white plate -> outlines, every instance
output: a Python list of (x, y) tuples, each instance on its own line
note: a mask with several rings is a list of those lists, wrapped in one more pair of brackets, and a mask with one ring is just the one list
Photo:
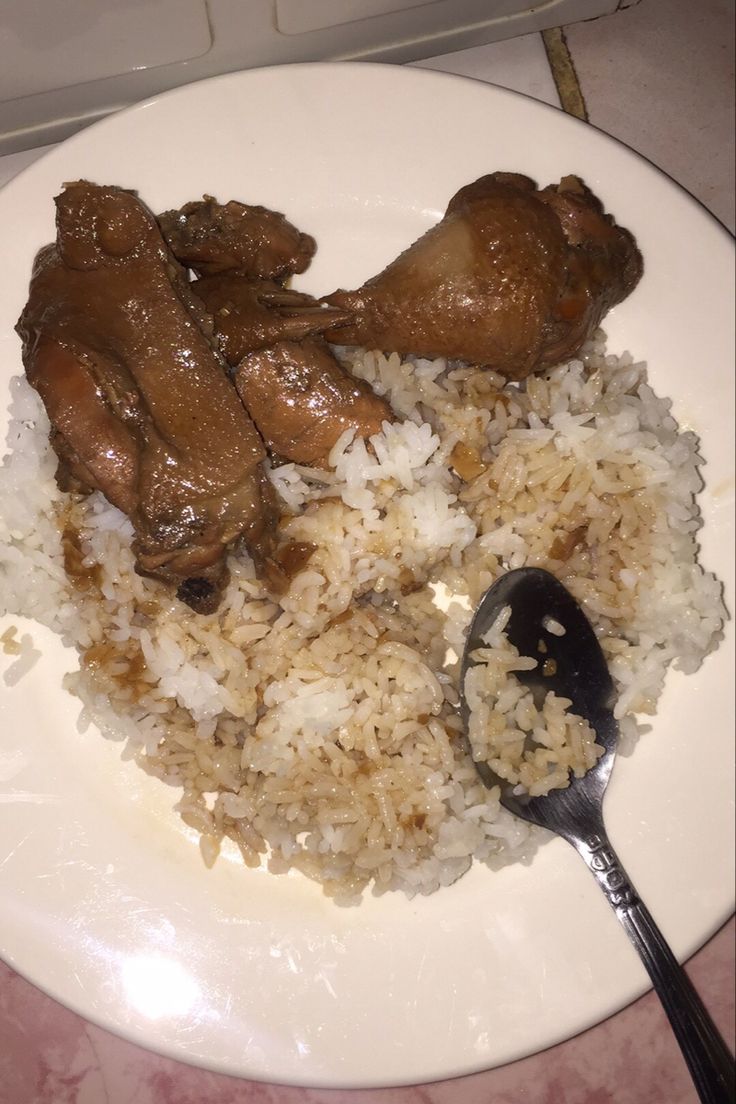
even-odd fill
[[(171, 810), (177, 794), (120, 761), (118, 746), (75, 728), (77, 704), (59, 689), (61, 672), (74, 658), (34, 626), (45, 657), (18, 688), (0, 692), (0, 953), (13, 967), (80, 1014), (149, 1048), (216, 1070), (286, 1083), (365, 1086), (437, 1079), (501, 1064), (559, 1041), (607, 1016), (646, 989), (646, 977), (613, 914), (577, 856), (559, 840), (542, 849), (531, 865), (492, 874), (480, 868), (429, 899), (369, 898), (359, 909), (339, 910), (301, 877), (276, 878), (225, 860), (206, 873), (194, 843)], [(613, 348), (648, 358), (656, 387), (675, 398), (675, 413), (702, 434), (706, 466), (704, 562), (724, 579), (733, 609), (732, 256), (730, 238), (694, 201), (652, 167), (608, 137), (537, 102), (473, 81), (393, 66), (316, 64), (233, 74), (171, 92), (84, 131), (32, 166), (0, 192), (0, 335), (4, 380), (20, 369), (19, 346), (12, 328), (24, 301), (33, 253), (53, 235), (53, 197), (65, 180), (81, 177), (136, 188), (155, 211), (208, 192), (279, 208), (319, 240), (318, 258), (300, 284), (319, 293), (372, 274), (439, 217), (457, 187), (495, 168), (526, 172), (543, 184), (579, 173), (638, 239), (647, 265), (644, 280), (607, 322)], [(616, 769), (606, 806), (612, 839), (678, 955), (688, 955), (717, 928), (733, 908), (731, 683), (734, 643), (729, 639), (694, 678), (671, 677), (654, 729)]]

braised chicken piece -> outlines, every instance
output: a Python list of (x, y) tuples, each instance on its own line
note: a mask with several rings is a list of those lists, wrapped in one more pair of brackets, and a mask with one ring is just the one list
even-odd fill
[(186, 277), (172, 257), (150, 212), (131, 192), (81, 181), (68, 185), (57, 199), (57, 243), (41, 250), (34, 265), (28, 301), (17, 326), (28, 380), (40, 393), (52, 425), (51, 439), (60, 461), (60, 483), (82, 490), (98, 489), (131, 518), (136, 531), (134, 547), (139, 571), (177, 586), (179, 596), (196, 611), (209, 612), (216, 608), (226, 577), (225, 550), (241, 537), (256, 556), (266, 556), (275, 515), (272, 493), (261, 466), (266, 451), (220, 360), (185, 304)]
[(199, 278), (190, 285), (191, 292), (203, 302), (211, 317), (211, 321), (220, 351), (228, 363), (234, 366), (249, 352), (280, 341), (297, 341), (320, 333), (330, 327), (348, 322), (352, 318), (348, 312), (324, 307), (310, 295), (286, 288), (272, 281), (262, 280), (252, 281), (232, 272)]
[(329, 341), (423, 356), (455, 358), (489, 367), (514, 380), (573, 356), (610, 308), (628, 295), (641, 277), (642, 261), (631, 233), (617, 226), (593, 194), (574, 176), (538, 192), (532, 180), (516, 174), (494, 172), (461, 189), (450, 202), (444, 218), (379, 274), (354, 291), (339, 290), (324, 299), (328, 304), (355, 312), (354, 323), (325, 332)]
[(185, 266), (192, 269), (200, 276), (235, 271), (250, 279), (282, 280), (290, 275), (303, 272), (308, 266), (317, 246), (312, 237), (297, 230), (282, 214), (260, 206), (249, 206), (234, 200), (222, 205), (208, 195), (203, 200), (188, 203), (178, 210), (170, 210), (158, 216), (160, 228), (174, 256)]
[(643, 269), (642, 257), (630, 232), (618, 226), (612, 218), (604, 214), (602, 205), (578, 177), (569, 176), (562, 179), (558, 186), (548, 186), (538, 195), (557, 215), (570, 249), (566, 287), (557, 305), (557, 311), (562, 320), (556, 330), (550, 326), (545, 353), (545, 367), (572, 357), (589, 337), (609, 310), (628, 296), (640, 280)]
[(284, 341), (251, 353), (242, 360), (235, 370), (234, 379), (238, 392), (270, 451), (284, 459), (307, 465), (326, 463), (329, 453), (344, 430), (354, 427), (360, 436), (368, 437), (380, 431), (384, 420), (394, 420), (391, 408), (362, 381), (351, 377), (335, 359), (326, 344), (318, 339), (308, 339), (301, 342)]

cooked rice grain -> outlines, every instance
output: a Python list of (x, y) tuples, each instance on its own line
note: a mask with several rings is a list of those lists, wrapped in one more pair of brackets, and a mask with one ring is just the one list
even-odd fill
[[(135, 574), (130, 523), (99, 495), (72, 499), (57, 489), (44, 412), (25, 380), (13, 379), (9, 450), (0, 477), (0, 609), (43, 622), (80, 650), (80, 668), (65, 683), (83, 702), (82, 720), (91, 720), (149, 772), (182, 789), (178, 807), (184, 821), (201, 834), (203, 859), (210, 866), (224, 839), (238, 848), (247, 866), (265, 861), (274, 873), (299, 868), (340, 902), (356, 902), (365, 888), (427, 893), (458, 878), (474, 859), (495, 867), (528, 855), (542, 834), (515, 820), (481, 784), (461, 738), (457, 709), (458, 660), (472, 607), (502, 571), (527, 564), (549, 568), (583, 603), (598, 632), (620, 692), (617, 710), (628, 743), (636, 732), (635, 713), (652, 713), (670, 663), (691, 672), (717, 643), (725, 615), (719, 583), (697, 564), (699, 463), (695, 436), (679, 432), (667, 401), (652, 393), (642, 364), (607, 354), (600, 333), (580, 358), (517, 386), (467, 366), (341, 350), (351, 369), (389, 399), (402, 419), (366, 443), (346, 432), (333, 449), (329, 472), (285, 464), (269, 473), (291, 516), (284, 534), (318, 548), (278, 604), (262, 587), (247, 556), (230, 557), (231, 581), (220, 609), (210, 616), (194, 616), (160, 586)], [(538, 713), (509, 671), (509, 655), (490, 647), (473, 722), (500, 772), (532, 790), (565, 783), (596, 759), (595, 739), (552, 697)], [(62, 531), (74, 534), (75, 576), (66, 575)], [(535, 745), (525, 760), (525, 737)]]

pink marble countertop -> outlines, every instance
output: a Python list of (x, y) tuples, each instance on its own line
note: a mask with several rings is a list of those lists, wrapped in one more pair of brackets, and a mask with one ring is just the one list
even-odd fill
[[(651, 992), (613, 1017), (565, 1043), (502, 1068), (446, 1082), (397, 1089), (354, 1091), (287, 1088), (224, 1077), (172, 1061), (125, 1042), (68, 1011), (0, 963), (0, 1104), (369, 1104), (647, 1104), (695, 1104), (697, 1097), (657, 999)], [(567, 42), (590, 121), (634, 146), (680, 181), (728, 226), (733, 226), (733, 14), (730, 0), (641, 0), (640, 4), (603, 19), (567, 28)], [(539, 35), (428, 60), (427, 65), (492, 80), (556, 104), (556, 92)], [(687, 970), (726, 1039), (734, 1044), (734, 922), (732, 918), (690, 961)], [(0, 160), (0, 183), (38, 154), (30, 151)]]

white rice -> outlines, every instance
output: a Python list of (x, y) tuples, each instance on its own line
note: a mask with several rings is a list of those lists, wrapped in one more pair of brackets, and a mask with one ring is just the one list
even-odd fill
[[(521, 655), (504, 633), (512, 610), (508, 606), (502, 609), (483, 639), (484, 646), (471, 653), (473, 663), (466, 674), (464, 690), (469, 711), (468, 739), (473, 760), (488, 765), (497, 777), (512, 785), (514, 794), (527, 794), (533, 797), (543, 796), (556, 788), (567, 788), (572, 777), (582, 778), (604, 753), (604, 747), (596, 743), (596, 734), (586, 720), (571, 711), (572, 702), (552, 691), (547, 692), (541, 705), (516, 675), (536, 669), (538, 660)], [(565, 628), (552, 618), (545, 618), (542, 623), (547, 632), (564, 636)]]
[[(607, 354), (600, 333), (582, 357), (516, 387), (489, 373), (443, 363), (343, 350), (341, 354), (403, 417), (366, 443), (346, 432), (333, 448), (328, 472), (284, 464), (270, 475), (291, 514), (284, 534), (318, 547), (280, 602), (268, 595), (246, 556), (231, 556), (231, 582), (217, 614), (195, 616), (159, 585), (134, 574), (130, 523), (99, 495), (74, 500), (57, 490), (45, 414), (24, 379), (12, 380), (12, 420), (0, 483), (0, 611), (37, 619), (80, 649), (80, 669), (66, 683), (83, 703), (82, 721), (92, 721), (147, 770), (181, 789), (180, 815), (200, 833), (204, 861), (212, 863), (224, 838), (234, 841), (249, 865), (265, 862), (276, 874), (296, 866), (342, 903), (356, 902), (365, 888), (427, 893), (458, 878), (475, 859), (495, 867), (527, 856), (541, 835), (513, 818), (480, 782), (461, 737), (457, 709), (458, 660), (473, 605), (502, 571), (527, 564), (548, 567), (582, 600), (601, 640), (619, 690), (617, 713), (628, 745), (637, 732), (636, 713), (652, 714), (669, 665), (693, 672), (717, 643), (725, 615), (719, 582), (697, 564), (699, 463), (695, 436), (677, 431), (668, 400), (657, 398), (647, 383), (645, 365)], [(536, 713), (502, 663), (494, 683), (479, 688), (474, 721), (480, 732), (493, 714), (493, 757), (522, 785), (524, 748), (547, 766), (528, 785), (562, 784), (596, 758), (595, 744), (557, 698)], [(65, 574), (63, 529), (73, 553), (76, 577)], [(490, 647), (485, 671), (500, 659)], [(435, 594), (451, 598), (440, 610)]]

